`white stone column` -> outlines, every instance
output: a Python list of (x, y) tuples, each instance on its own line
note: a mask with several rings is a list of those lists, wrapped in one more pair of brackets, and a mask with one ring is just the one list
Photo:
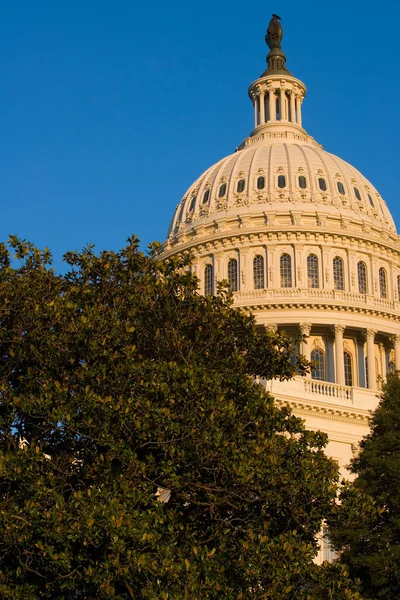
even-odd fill
[(258, 100), (257, 96), (252, 94), (253, 96), (254, 114), (254, 127), (257, 127), (258, 123)]
[(298, 118), (297, 121), (300, 126), (302, 126), (301, 106), (302, 101), (301, 96), (297, 96), (297, 114)]
[(268, 89), (269, 97), (269, 113), (270, 121), (276, 121), (276, 100), (275, 91), (272, 87)]
[(376, 331), (372, 329), (366, 329), (365, 334), (367, 345), (367, 355), (368, 377), (368, 389), (373, 390), (377, 389), (376, 373), (375, 360), (375, 347), (374, 343)]
[(296, 115), (295, 96), (293, 90), (290, 94), (290, 106), (291, 118), (291, 122), (295, 123), (296, 121)]
[[(301, 354), (305, 356), (306, 360), (310, 361), (311, 354), (310, 341), (309, 339), (307, 340), (302, 339), (301, 346), (300, 348)], [(309, 337), (310, 335), (312, 324), (310, 323), (299, 323), (300, 332), (302, 336), (306, 336)]]
[(286, 115), (286, 101), (285, 88), (281, 87), (280, 90), (280, 115), (281, 121), (286, 120), (287, 120)]
[(394, 337), (394, 344), (395, 364), (395, 369), (396, 371), (400, 371), (400, 334), (396, 334)]
[(340, 385), (345, 385), (344, 362), (344, 355), (343, 336), (345, 328), (343, 325), (337, 324), (333, 326), (335, 337), (335, 382)]
[(260, 113), (260, 123), (261, 125), (265, 123), (265, 96), (263, 91), (259, 93)]

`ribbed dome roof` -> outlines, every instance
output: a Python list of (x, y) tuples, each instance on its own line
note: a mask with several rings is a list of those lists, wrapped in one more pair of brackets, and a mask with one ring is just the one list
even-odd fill
[(177, 207), (170, 229), (170, 236), (208, 220), (224, 219), (228, 216), (259, 213), (261, 209), (265, 212), (277, 213), (298, 210), (303, 214), (309, 212), (327, 214), (341, 218), (370, 222), (395, 233), (394, 221), (385, 203), (373, 185), (354, 167), (340, 158), (325, 151), (310, 136), (287, 132), (280, 134), (266, 132), (247, 139), (240, 150), (226, 157), (205, 171), (190, 187)]

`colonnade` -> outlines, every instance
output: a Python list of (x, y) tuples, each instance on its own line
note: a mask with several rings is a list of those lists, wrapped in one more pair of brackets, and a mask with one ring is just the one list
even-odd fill
[[(367, 328), (361, 332), (366, 342), (366, 355), (361, 368), (367, 367), (368, 376), (367, 378), (366, 387), (371, 390), (378, 390), (378, 374), (376, 368), (376, 360), (375, 345), (377, 330), (371, 328)], [(345, 380), (344, 357), (345, 348), (344, 343), (345, 326), (341, 324), (336, 324), (332, 326), (332, 331), (334, 335), (334, 369), (335, 383), (339, 385), (346, 385)], [(396, 371), (400, 371), (400, 334), (393, 335), (388, 333), (387, 340), (394, 349), (394, 367)], [(300, 351), (309, 362), (311, 359), (311, 346), (306, 338), (301, 344)], [(312, 324), (308, 323), (299, 323), (300, 334), (309, 338), (312, 328)]]
[(283, 86), (278, 88), (270, 87), (266, 89), (260, 88), (257, 89), (253, 99), (254, 107), (254, 121), (255, 127), (268, 123), (272, 123), (278, 121), (292, 122), (302, 126), (301, 108), (302, 98), (301, 94)]

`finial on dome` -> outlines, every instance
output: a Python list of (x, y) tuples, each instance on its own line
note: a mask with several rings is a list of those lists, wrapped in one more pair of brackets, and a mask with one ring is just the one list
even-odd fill
[(265, 40), (270, 50), (266, 58), (268, 67), (267, 68), (263, 75), (276, 73), (279, 74), (290, 74), (286, 67), (286, 57), (281, 47), (281, 44), (283, 36), (283, 31), (280, 23), (281, 17), (276, 14), (273, 14), (267, 29)]

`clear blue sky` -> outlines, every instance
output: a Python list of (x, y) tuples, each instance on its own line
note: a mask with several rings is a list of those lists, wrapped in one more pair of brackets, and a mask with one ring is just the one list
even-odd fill
[(252, 109), (246, 87), (264, 71), (266, 50), (264, 34), (272, 12), (280, 13), (284, 30), (284, 47), (291, 72), (306, 83), (308, 92), (303, 111), (303, 125), (323, 146), (356, 166), (374, 184), (386, 200), (400, 230), (400, 205), (398, 201), (400, 120), (399, 40), (400, 4), (391, 1), (281, 2), (272, 3), (205, 0), (198, 4), (180, 0), (171, 3), (99, 0), (64, 1), (14, 0), (0, 5), (0, 156), (1, 240), (13, 232), (53, 251), (56, 268), (61, 268), (61, 256), (68, 249), (79, 249), (91, 241), (100, 249), (121, 247), (130, 234), (137, 233), (145, 245), (153, 239), (163, 240), (175, 207), (188, 186), (208, 166), (233, 151), (252, 129)]

